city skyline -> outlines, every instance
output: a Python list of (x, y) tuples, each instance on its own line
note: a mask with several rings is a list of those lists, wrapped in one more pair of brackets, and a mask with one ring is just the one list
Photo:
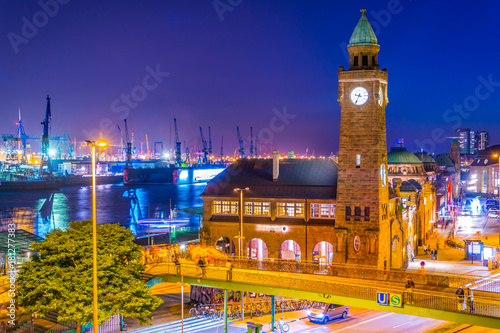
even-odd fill
[[(496, 3), (450, 6), (440, 3), (423, 6), (411, 1), (326, 3), (316, 6), (279, 1), (272, 4), (256, 4), (243, 1), (218, 1), (197, 5), (151, 1), (147, 3), (82, 3), (59, 0), (28, 3), (0, 1), (5, 16), (0, 25), (5, 36), (2, 43), (0, 82), (3, 93), (1, 133), (16, 133), (17, 109), (21, 109), (27, 135), (41, 135), (47, 93), (52, 97), (52, 135), (61, 135), (66, 131), (78, 140), (95, 139), (99, 129), (115, 144), (119, 143), (117, 125), (123, 129), (123, 117), (128, 119), (130, 131), (134, 131), (138, 149), (148, 133), (150, 142), (174, 140), (173, 119), (177, 118), (181, 140), (192, 146), (202, 125), (206, 137), (211, 126), (214, 155), (219, 155), (221, 135), (224, 135), (224, 154), (231, 155), (237, 147), (236, 126), (240, 127), (244, 139), (249, 136), (251, 126), (259, 141), (273, 141), (273, 147), (283, 152), (292, 150), (302, 155), (309, 148), (308, 154), (327, 155), (338, 152), (340, 107), (337, 101), (337, 71), (340, 65), (347, 68), (346, 45), (363, 6), (381, 45), (379, 62), (382, 69), (388, 67), (387, 146), (395, 146), (396, 139), (404, 138), (408, 150), (414, 151), (421, 147), (430, 152), (448, 152), (456, 128), (477, 128), (491, 133), (490, 145), (498, 142), (494, 129), (498, 116), (500, 78), (485, 59), (498, 52), (493, 26)], [(459, 24), (464, 16), (473, 21), (475, 26)]]

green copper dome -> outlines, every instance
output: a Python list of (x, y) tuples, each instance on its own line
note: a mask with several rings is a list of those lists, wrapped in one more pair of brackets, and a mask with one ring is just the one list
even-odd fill
[(420, 164), (422, 163), (419, 158), (412, 153), (405, 150), (393, 150), (387, 154), (387, 160), (388, 164)]
[(377, 43), (377, 39), (375, 34), (370, 24), (365, 15), (366, 9), (361, 9), (362, 15), (355, 28), (350, 38), (348, 47), (352, 46), (365, 45), (379, 46)]

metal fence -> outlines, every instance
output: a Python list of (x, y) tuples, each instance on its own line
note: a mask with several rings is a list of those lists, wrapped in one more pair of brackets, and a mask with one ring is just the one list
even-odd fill
[[(470, 308), (465, 305), (459, 305), (459, 299), (454, 293), (417, 291), (409, 293), (402, 287), (396, 287), (385, 284), (367, 283), (368, 285), (341, 282), (325, 279), (316, 278), (310, 275), (306, 276), (301, 274), (274, 274), (264, 271), (245, 269), (233, 270), (231, 281), (252, 284), (257, 284), (265, 286), (291, 289), (326, 294), (369, 300), (375, 300), (378, 291), (383, 290), (389, 293), (402, 294), (405, 302), (417, 307), (461, 313), (469, 313)], [(472, 304), (474, 310), (472, 314), (480, 316), (500, 318), (500, 300), (484, 299), (476, 297)], [(210, 279), (224, 280), (228, 279), (228, 269), (223, 267), (210, 265), (206, 268), (206, 277)], [(176, 269), (173, 264), (163, 263), (149, 268), (148, 273), (155, 275), (167, 274), (172, 275), (176, 274)], [(181, 275), (197, 278), (201, 277), (201, 268), (191, 263), (182, 263), (181, 268)], [(457, 279), (454, 283), (461, 280)]]

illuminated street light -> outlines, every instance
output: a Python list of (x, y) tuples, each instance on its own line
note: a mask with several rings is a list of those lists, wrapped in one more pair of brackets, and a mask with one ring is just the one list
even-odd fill
[(243, 233), (243, 208), (244, 210), (243, 203), (243, 191), (247, 191), (250, 189), (248, 187), (244, 188), (235, 188), (234, 191), (237, 192), (239, 191), (240, 195), (240, 203), (239, 207), (240, 219), (240, 229), (239, 236), (235, 237), (239, 239), (239, 254), (240, 260), (242, 257), (242, 252), (243, 238), (244, 240)]
[[(500, 208), (500, 154), (496, 154), (492, 156), (499, 158), (498, 159), (498, 168), (499, 166), (498, 173), (499, 171), (498, 178), (498, 192), (499, 206)], [(499, 243), (500, 241), (500, 230), (499, 231)], [(499, 227), (500, 228), (500, 224)], [(500, 217), (499, 218), (500, 220)]]
[(87, 141), (87, 145), (91, 147), (92, 153), (92, 205), (93, 227), (93, 238), (92, 236), (93, 244), (93, 317), (94, 333), (98, 333), (98, 313), (97, 282), (97, 233), (96, 210), (96, 155), (95, 150), (96, 146), (103, 148), (107, 146), (106, 142), (102, 140), (98, 140), (97, 143), (94, 141)]

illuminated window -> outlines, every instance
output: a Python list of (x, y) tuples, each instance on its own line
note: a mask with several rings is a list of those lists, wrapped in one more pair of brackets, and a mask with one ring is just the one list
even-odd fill
[(269, 216), (270, 214), (270, 203), (268, 202), (245, 202), (245, 215), (261, 215)]
[(279, 203), (277, 204), (278, 214), (276, 215), (281, 216), (302, 217), (304, 216), (304, 204), (302, 203)]
[(358, 154), (356, 156), (356, 168), (360, 168), (361, 160), (361, 156), (362, 155)]
[(329, 218), (334, 219), (335, 217), (336, 204), (326, 204), (312, 203), (311, 206), (311, 218)]
[(214, 201), (213, 204), (213, 214), (230, 214), (237, 215), (238, 213), (238, 202), (236, 201)]

